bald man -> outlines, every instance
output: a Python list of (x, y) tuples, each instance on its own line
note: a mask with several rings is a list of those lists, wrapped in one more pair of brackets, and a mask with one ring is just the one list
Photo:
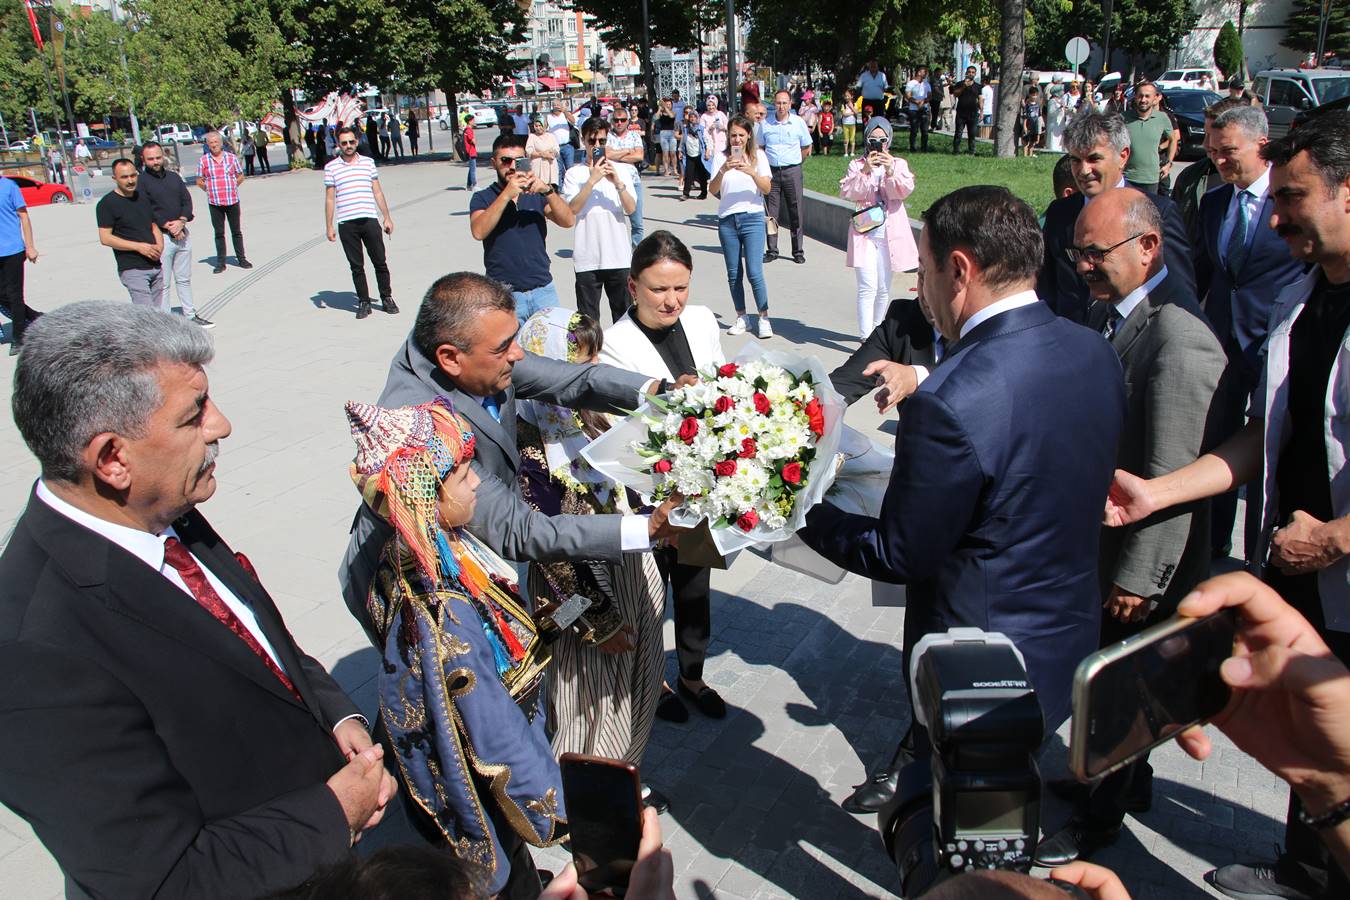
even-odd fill
[[(1222, 439), (1220, 392), (1228, 359), (1184, 280), (1168, 278), (1163, 256), (1163, 218), (1154, 201), (1134, 188), (1111, 188), (1098, 195), (1077, 218), (1072, 256), (1093, 300), (1086, 324), (1102, 333), (1119, 355), (1125, 376), (1126, 418), (1118, 449), (1117, 468), (1145, 477), (1155, 477), (1192, 462)], [(1103, 529), (1100, 542), (1099, 581), (1103, 605), (1101, 646), (1119, 641), (1173, 614), (1177, 603), (1208, 575), (1210, 510), (1203, 500), (1127, 528)], [(1146, 810), (1151, 802), (1152, 770), (1144, 759), (1106, 778), (1091, 790), (1074, 790), (1075, 814), (1069, 825), (1039, 846), (1037, 864), (1054, 867), (1085, 856), (1117, 839), (1126, 811)]]

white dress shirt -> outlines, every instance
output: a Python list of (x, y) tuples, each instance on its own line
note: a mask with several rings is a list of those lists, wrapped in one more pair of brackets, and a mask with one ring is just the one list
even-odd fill
[[(125, 550), (157, 572), (186, 595), (190, 602), (197, 603), (196, 599), (176, 569), (165, 561), (165, 542), (170, 537), (178, 537), (172, 527), (157, 535), (104, 520), (77, 508), (54, 494), (43, 481), (39, 479), (36, 490), (37, 497), (58, 513), (101, 536)], [(284, 672), (285, 668), (259, 625), (251, 607), (239, 598), (194, 554), (194, 558), (221, 599), (251, 634), (276, 665)]]
[(1249, 247), (1256, 231), (1257, 221), (1269, 187), (1269, 165), (1261, 176), (1245, 189), (1235, 189), (1221, 226), (1218, 238), (1218, 247), (1225, 263), (1227, 262), (1227, 252), (1228, 242), (1238, 221), (1238, 204), (1243, 204), (1247, 207), (1248, 229), (1245, 242)]
[(1143, 284), (1128, 294), (1114, 306), (1119, 314), (1119, 322), (1124, 322), (1143, 299), (1160, 285), (1169, 273), (1165, 264), (1159, 272), (1149, 279)]
[(994, 317), (1018, 308), (1031, 305), (1040, 301), (1038, 296), (1034, 290), (1027, 290), (1001, 299), (993, 303), (971, 316), (961, 328), (959, 337), (963, 339), (968, 333), (980, 324)]

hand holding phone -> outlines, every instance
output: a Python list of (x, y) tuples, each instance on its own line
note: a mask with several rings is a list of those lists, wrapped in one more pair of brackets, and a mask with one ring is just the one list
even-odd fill
[(514, 163), (515, 171), (519, 173), (530, 174), (531, 170), (531, 161), (526, 157), (523, 156), (516, 159)]
[(571, 848), (580, 886), (589, 892), (607, 888), (626, 889), (638, 860), (643, 838), (641, 784), (637, 767), (620, 760), (565, 752), (560, 760), (563, 789), (569, 824)]

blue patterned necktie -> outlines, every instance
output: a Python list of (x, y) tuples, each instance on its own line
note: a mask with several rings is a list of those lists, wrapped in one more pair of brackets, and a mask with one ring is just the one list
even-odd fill
[(489, 396), (482, 399), (482, 407), (491, 415), (494, 420), (500, 422), (500, 407), (495, 397)]
[(1249, 207), (1246, 199), (1247, 191), (1241, 190), (1236, 193), (1237, 203), (1237, 213), (1233, 228), (1225, 249), (1225, 258), (1228, 271), (1235, 276), (1245, 261), (1247, 253), (1247, 239), (1250, 221)]
[(1118, 309), (1113, 306), (1108, 313), (1108, 317), (1102, 329), (1102, 335), (1107, 341), (1111, 340), (1117, 328), (1122, 317)]

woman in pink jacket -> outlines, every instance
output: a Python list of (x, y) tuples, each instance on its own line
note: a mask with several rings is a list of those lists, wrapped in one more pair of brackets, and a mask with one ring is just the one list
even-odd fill
[(863, 133), (864, 155), (851, 163), (840, 185), (840, 197), (855, 203), (858, 209), (849, 228), (846, 263), (856, 271), (859, 338), (865, 339), (884, 317), (890, 302), (890, 281), (894, 271), (914, 271), (918, 263), (917, 249), (903, 200), (914, 190), (915, 178), (904, 159), (892, 156), (889, 151), (893, 134), (890, 122), (879, 115), (868, 122)]

